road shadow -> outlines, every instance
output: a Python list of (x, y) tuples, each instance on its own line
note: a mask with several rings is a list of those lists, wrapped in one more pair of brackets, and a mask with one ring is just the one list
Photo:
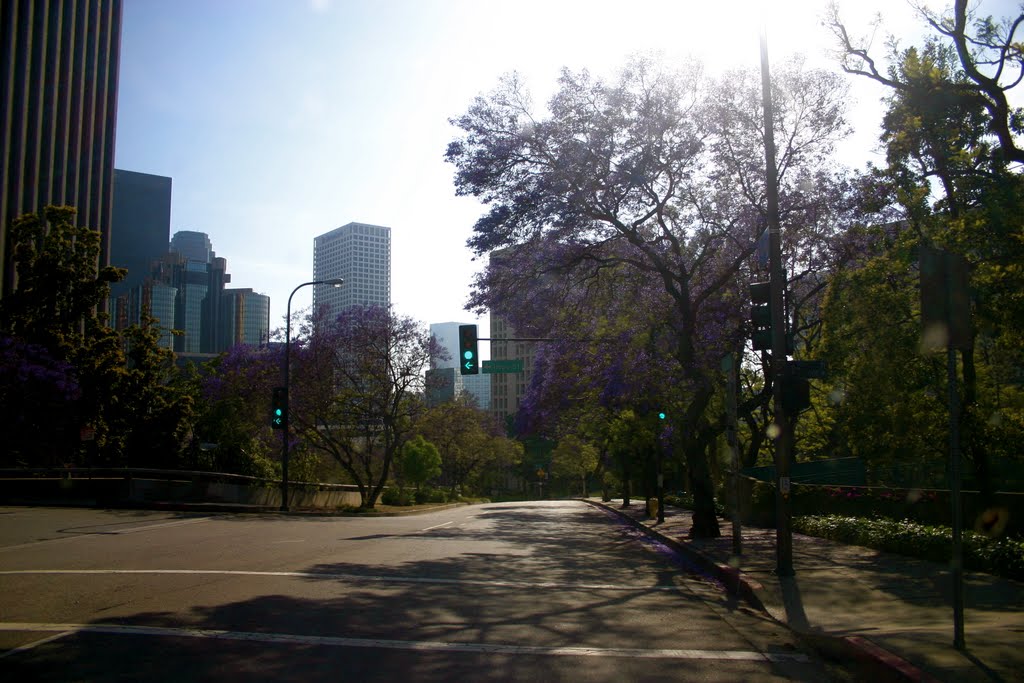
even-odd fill
[[(485, 511), (486, 539), (474, 530), (439, 528), (415, 535), (408, 542), (427, 545), (419, 559), (384, 563), (348, 561), (313, 564), (302, 569), (301, 578), (247, 579), (255, 595), (227, 598), (244, 589), (220, 578), (224, 600), (213, 600), (211, 590), (190, 604), (185, 593), (181, 608), (165, 611), (139, 610), (126, 603), (90, 625), (97, 627), (143, 627), (175, 629), (163, 635), (88, 633), (73, 634), (7, 659), (16, 680), (77, 680), (120, 681), (238, 680), (475, 681), (687, 680), (689, 674), (710, 681), (754, 680), (767, 674), (765, 662), (719, 661), (699, 666), (694, 661), (665, 658), (550, 655), (550, 648), (610, 649), (635, 646), (648, 650), (715, 647), (749, 650), (750, 644), (723, 623), (719, 608), (726, 600), (711, 590), (694, 589), (665, 554), (641, 550), (635, 531), (589, 508), (570, 506), (537, 511), (503, 508)], [(765, 620), (751, 616), (741, 625), (753, 629), (770, 627)], [(786, 664), (771, 664), (771, 675), (784, 675)], [(435, 644), (463, 644), (466, 650), (450, 651)]]

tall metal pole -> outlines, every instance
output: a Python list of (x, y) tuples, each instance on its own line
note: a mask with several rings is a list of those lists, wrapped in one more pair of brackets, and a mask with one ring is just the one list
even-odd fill
[(341, 286), (345, 281), (340, 278), (312, 281), (303, 283), (294, 288), (288, 298), (286, 310), (286, 338), (284, 364), (285, 407), (282, 418), (282, 454), (281, 511), (285, 512), (289, 511), (289, 435), (291, 402), (290, 397), (290, 311), (292, 299), (295, 293), (303, 287), (312, 285), (329, 284), (336, 287)]
[(964, 600), (962, 528), (961, 476), (959, 426), (959, 399), (957, 385), (957, 372), (956, 349), (951, 341), (947, 348), (947, 362), (950, 427), (949, 445), (952, 518), (952, 565), (954, 632), (954, 647), (960, 650), (965, 649), (964, 623)]
[(760, 38), (766, 171), (766, 191), (769, 238), (770, 299), (772, 338), (771, 374), (773, 379), (774, 423), (777, 483), (776, 489), (777, 564), (775, 573), (779, 576), (793, 576), (791, 513), (789, 501), (792, 428), (783, 404), (783, 388), (786, 373), (787, 351), (784, 306), (785, 274), (782, 263), (781, 246), (781, 233), (778, 200), (778, 182), (773, 129), (774, 122), (766, 29), (762, 22)]
[(730, 490), (732, 525), (732, 553), (738, 562), (742, 555), (742, 537), (740, 507), (740, 466), (739, 447), (737, 435), (737, 399), (739, 376), (739, 367), (742, 357), (742, 353), (732, 352), (726, 356), (723, 365), (727, 371), (726, 405), (727, 417), (727, 440), (730, 450), (731, 472)]

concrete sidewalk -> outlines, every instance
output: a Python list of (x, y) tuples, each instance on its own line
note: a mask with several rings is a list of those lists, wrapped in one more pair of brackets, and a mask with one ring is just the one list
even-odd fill
[(797, 534), (793, 538), (794, 577), (776, 578), (775, 529), (742, 528), (743, 550), (738, 573), (733, 569), (731, 521), (720, 518), (722, 538), (690, 540), (691, 512), (666, 506), (664, 524), (647, 518), (645, 506), (640, 500), (623, 510), (621, 500), (604, 503), (591, 498), (590, 503), (607, 508), (685, 554), (760, 609), (804, 636), (810, 645), (845, 659), (855, 659), (861, 676), (880, 681), (1024, 681), (1024, 584), (981, 573), (965, 572), (965, 651), (953, 648), (952, 586), (948, 566)]

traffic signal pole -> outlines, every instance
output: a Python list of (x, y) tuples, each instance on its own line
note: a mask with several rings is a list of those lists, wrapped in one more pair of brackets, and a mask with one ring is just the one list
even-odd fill
[(773, 129), (774, 122), (766, 29), (762, 23), (760, 36), (766, 175), (766, 188), (769, 252), (771, 330), (771, 373), (773, 385), (774, 421), (770, 435), (774, 434), (776, 475), (776, 545), (777, 563), (775, 572), (777, 576), (793, 576), (791, 511), (790, 500), (790, 465), (792, 450), (792, 425), (784, 407), (783, 392), (786, 372), (787, 352), (784, 302), (785, 274), (782, 263), (781, 234), (778, 199), (778, 180)]

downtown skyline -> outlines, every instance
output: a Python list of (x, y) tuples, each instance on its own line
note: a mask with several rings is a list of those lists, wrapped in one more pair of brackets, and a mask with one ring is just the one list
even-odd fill
[[(443, 152), (457, 132), (447, 121), (464, 113), (476, 96), (495, 89), (501, 76), (515, 70), (523, 75), (540, 110), (563, 67), (612, 78), (630, 54), (655, 50), (672, 59), (694, 52), (711, 69), (758, 65), (756, 3), (739, 3), (727, 29), (720, 10), (669, 10), (664, 3), (640, 2), (624, 17), (609, 3), (519, 3), (514, 13), (458, 1), (363, 3), (354, 1), (177, 3), (171, 4), (126, 0), (124, 7), (116, 156), (116, 168), (173, 177), (172, 230), (205, 231), (231, 259), (236, 278), (271, 296), (271, 329), (282, 326), (287, 297), (295, 286), (313, 278), (313, 238), (352, 221), (393, 227), (392, 302), (397, 312), (428, 322), (474, 319), (486, 330), (488, 322), (463, 310), (475, 275), (485, 264), (474, 260), (464, 243), (485, 208), (473, 198), (456, 197)], [(767, 24), (772, 61), (786, 59), (797, 48), (811, 66), (839, 69), (827, 53), (830, 37), (818, 24), (819, 2), (782, 2)], [(856, 103), (850, 114), (856, 131), (843, 150), (850, 166), (882, 158), (876, 153), (882, 89), (850, 76)], [(873, 1), (843, 7), (854, 24), (866, 26), (873, 9), (886, 8), (885, 30), (900, 31), (909, 45), (920, 25), (907, 8)], [(311, 290), (297, 292), (292, 311), (310, 306)], [(991, 3), (994, 14), (1007, 3)], [(735, 41), (724, 51), (722, 40)]]

